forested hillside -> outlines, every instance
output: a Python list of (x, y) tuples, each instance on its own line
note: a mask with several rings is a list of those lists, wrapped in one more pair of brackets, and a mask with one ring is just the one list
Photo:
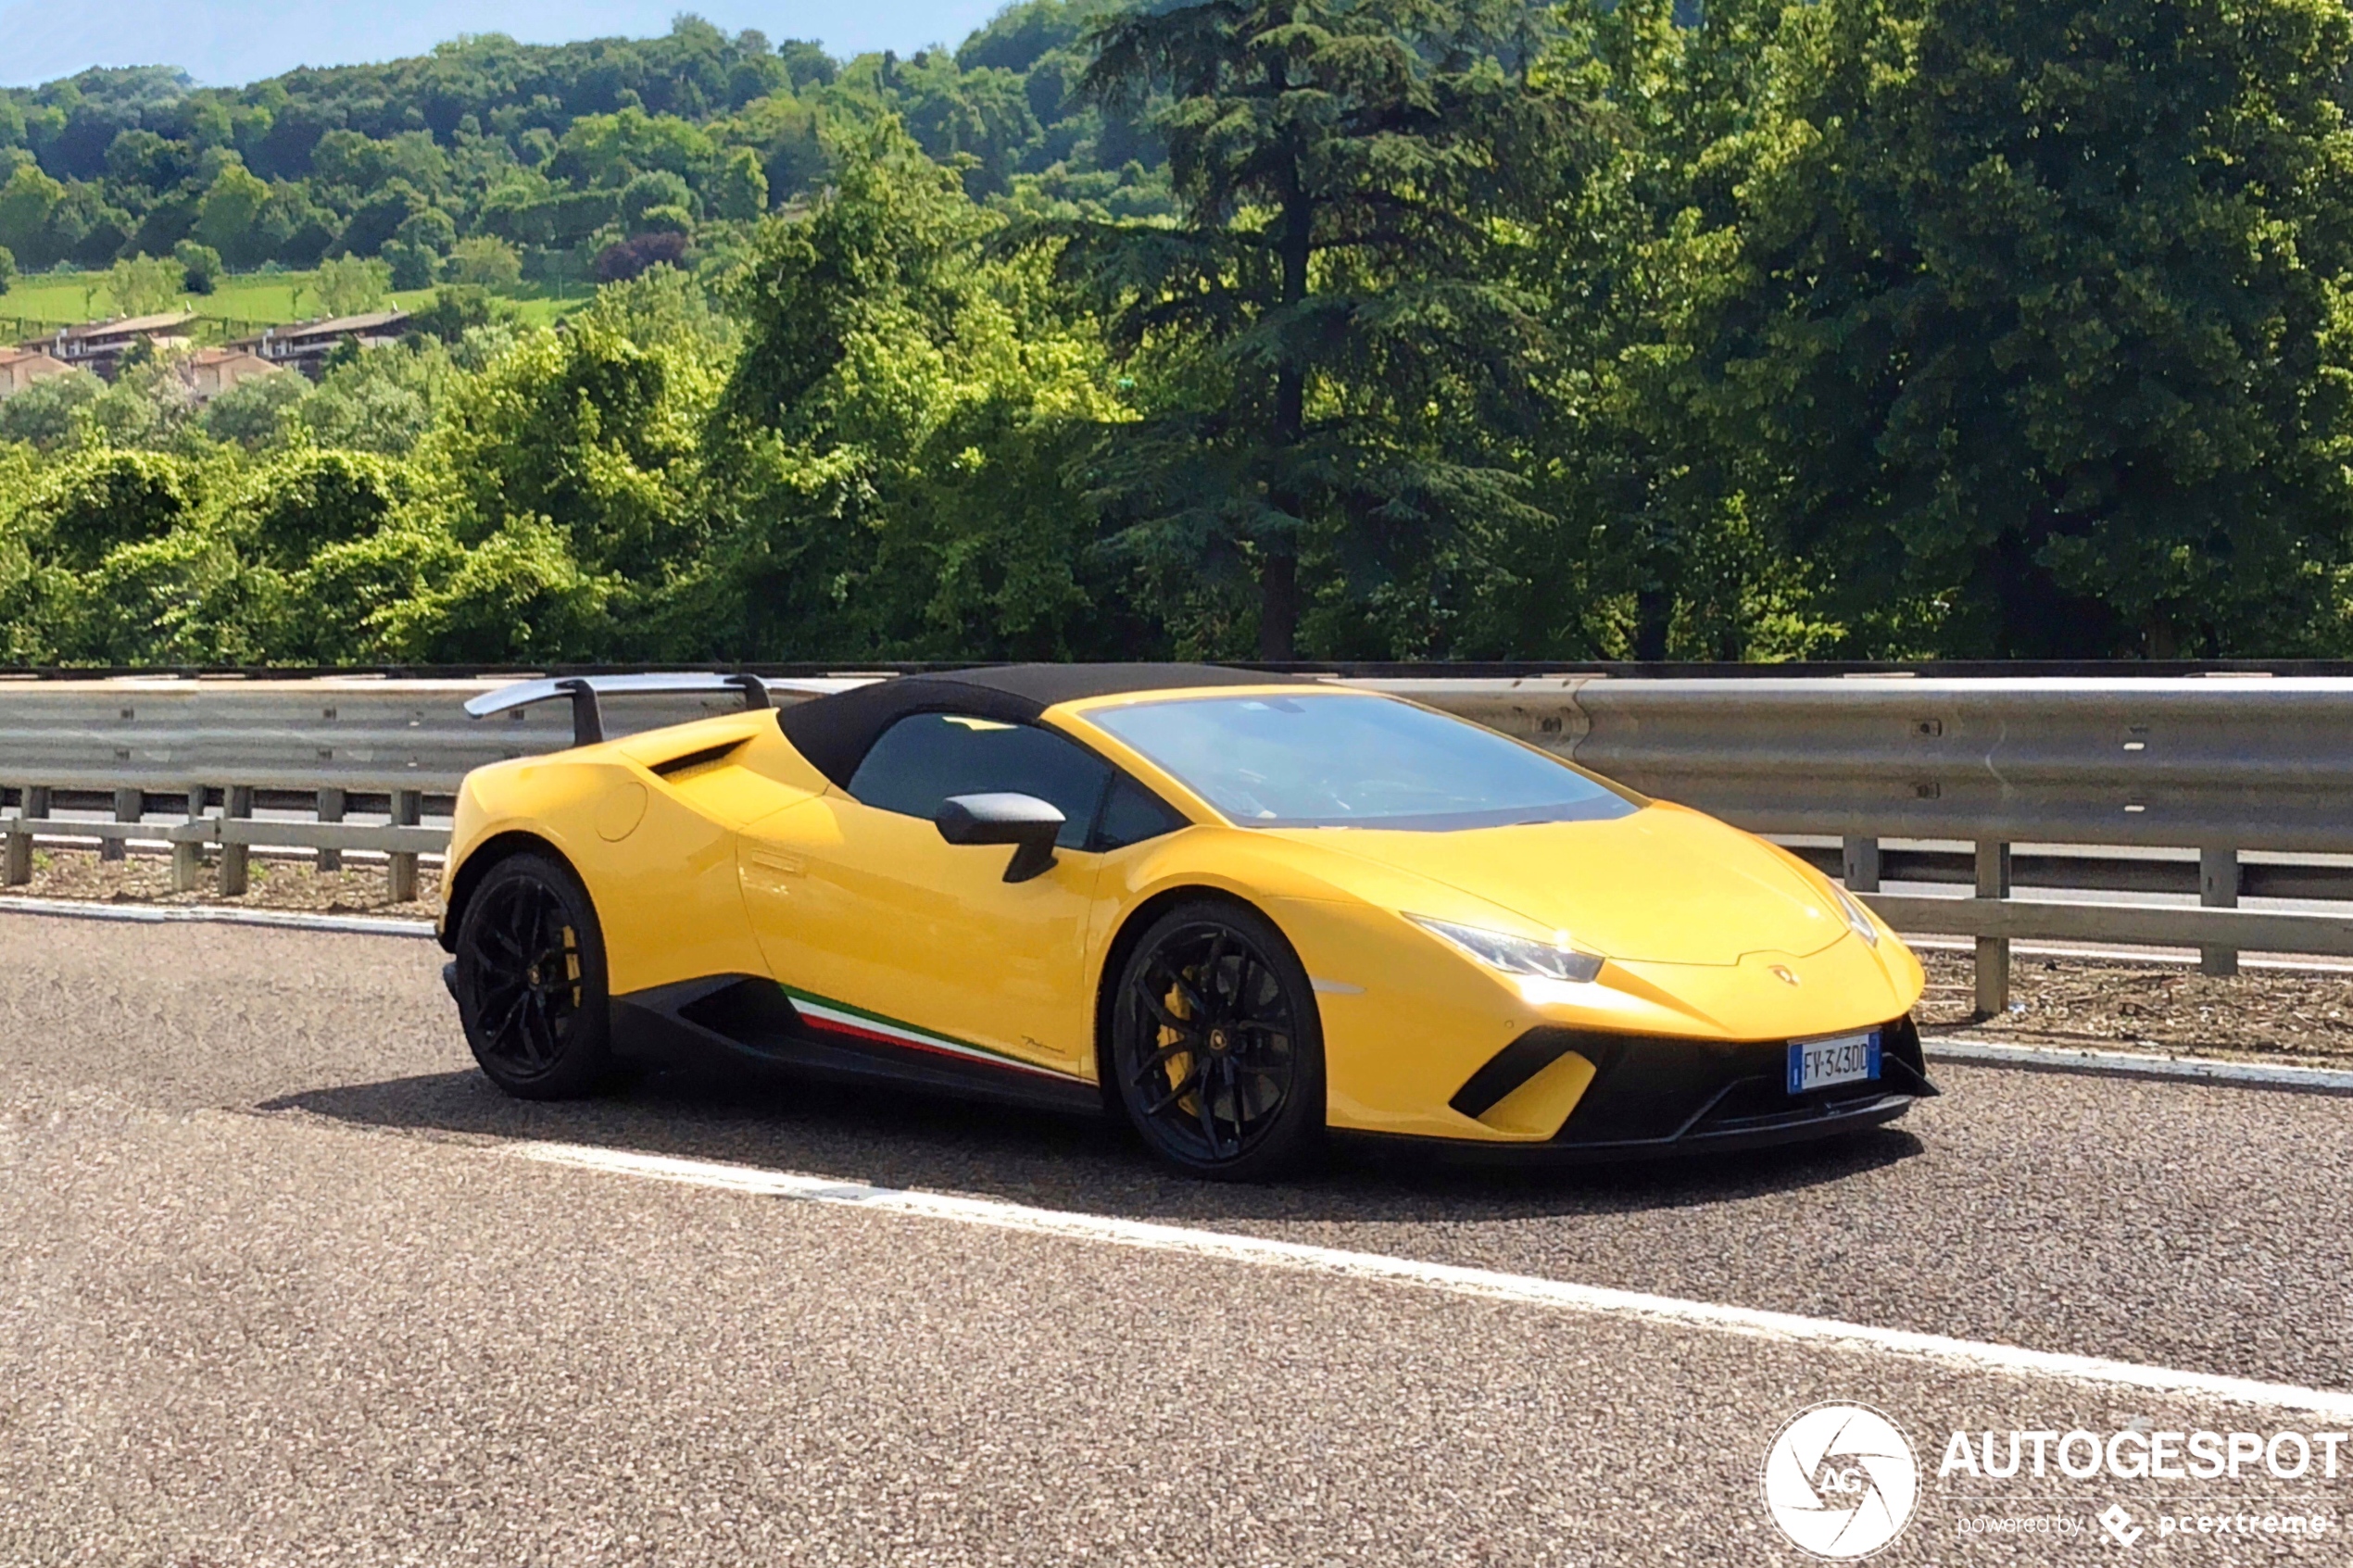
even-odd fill
[(457, 40), (426, 56), (381, 65), (298, 71), (241, 89), (193, 90), (169, 68), (92, 71), (37, 89), (0, 92), (0, 238), (19, 269), (104, 268), (121, 257), (167, 257), (190, 241), (211, 248), (230, 269), (310, 268), (326, 257), (384, 257), (398, 288), (422, 287), (462, 240), (485, 237), (516, 247), (532, 274), (635, 234), (673, 233), (739, 245), (741, 226), (822, 187), (829, 173), (826, 136), (896, 114), (927, 155), (960, 170), (968, 193), (1131, 215), (1166, 210), (1165, 192), (1144, 169), (1160, 159), (1133, 120), (1069, 101), (1084, 15), (1078, 0), (1030, 0), (949, 53), (867, 56), (843, 66), (806, 42), (774, 45), (755, 31), (730, 37), (689, 16), (663, 38), (529, 47), (497, 36)]
[[(439, 296), (401, 346), (342, 355), (319, 385), (278, 375), (199, 405), (166, 357), (132, 360), (110, 387), (76, 373), (0, 400), (0, 661), (184, 662), (1226, 656), (1354, 658), (2138, 656), (2353, 653), (2353, 25), (2334, 0), (1727, 0), (1700, 13), (1660, 0), (1534, 7), (1511, 0), (1229, 0), (1142, 11), (1032, 0), (948, 52), (847, 61), (683, 19), (667, 38), (536, 48), (477, 38), (417, 59), (191, 93), (168, 72), (101, 72), (0, 99), (0, 239), (25, 270), (147, 257), (245, 271), (376, 263)], [(500, 278), (616, 280), (553, 329), (514, 315)]]

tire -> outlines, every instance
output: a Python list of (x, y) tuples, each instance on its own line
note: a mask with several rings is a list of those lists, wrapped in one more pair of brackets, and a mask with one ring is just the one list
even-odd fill
[(453, 987), (469, 1046), (486, 1077), (511, 1097), (538, 1100), (575, 1098), (594, 1092), (611, 1070), (610, 1012), (605, 953), (593, 903), (573, 870), (551, 855), (526, 851), (503, 859), (488, 872), (466, 905), (458, 933)]
[(1176, 907), (1153, 922), (1128, 954), (1112, 997), (1108, 1063), (1118, 1101), (1145, 1145), (1160, 1161), (1193, 1177), (1258, 1182), (1296, 1168), (1320, 1146), (1325, 1123), (1325, 1079), (1320, 1022), (1309, 979), (1289, 943), (1270, 922), (1243, 905), (1202, 899)]

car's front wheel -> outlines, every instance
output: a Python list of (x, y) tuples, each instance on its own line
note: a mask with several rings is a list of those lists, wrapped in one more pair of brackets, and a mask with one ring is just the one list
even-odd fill
[(1308, 976), (1280, 933), (1261, 915), (1239, 905), (1209, 900), (1177, 906), (1154, 922), (1126, 959), (1114, 999), (1109, 1063), (1121, 1103), (1146, 1145), (1163, 1160), (1187, 1173), (1217, 1179), (1258, 1180), (1293, 1167), (1315, 1148), (1325, 1127), (1324, 1064), (1318, 1016)]
[(458, 931), (453, 986), (468, 1042), (484, 1073), (508, 1094), (535, 1100), (570, 1098), (592, 1092), (607, 1075), (610, 1061), (607, 978), (601, 935), (588, 894), (570, 868), (549, 855), (528, 851), (505, 859), (488, 872), (465, 908)]

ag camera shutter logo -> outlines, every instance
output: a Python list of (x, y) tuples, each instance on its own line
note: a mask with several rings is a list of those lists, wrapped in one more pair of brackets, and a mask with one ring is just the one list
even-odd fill
[(1833, 1561), (1860, 1560), (1893, 1543), (1909, 1523), (1919, 1496), (1919, 1470), (1911, 1444), (1888, 1418), (1868, 1406), (1832, 1401), (1804, 1410), (1782, 1426), (1768, 1450), (1762, 1478), (1765, 1501), (1772, 1519), (1793, 1544), (1813, 1556)]

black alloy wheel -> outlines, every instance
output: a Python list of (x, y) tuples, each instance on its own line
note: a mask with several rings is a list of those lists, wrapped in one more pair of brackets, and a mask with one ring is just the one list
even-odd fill
[(1161, 1160), (1190, 1174), (1233, 1180), (1260, 1180), (1291, 1167), (1315, 1145), (1325, 1124), (1324, 1079), (1320, 1027), (1310, 983), (1290, 947), (1269, 922), (1240, 905), (1206, 901), (1181, 906), (1156, 921), (1132, 950), (1123, 969), (1114, 1001), (1109, 1064), (1122, 1105), (1147, 1145)]
[(610, 1067), (608, 1000), (601, 935), (587, 893), (568, 867), (548, 856), (524, 852), (494, 865), (467, 904), (458, 933), (455, 988), (469, 1045), (484, 1073), (510, 1096), (536, 1099), (566, 1098), (593, 1091)]

